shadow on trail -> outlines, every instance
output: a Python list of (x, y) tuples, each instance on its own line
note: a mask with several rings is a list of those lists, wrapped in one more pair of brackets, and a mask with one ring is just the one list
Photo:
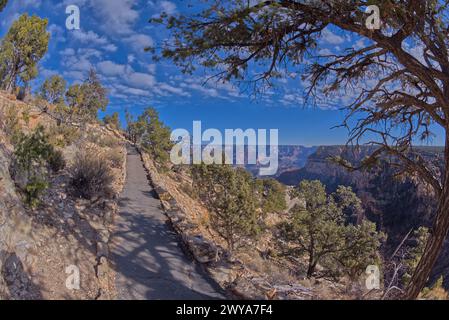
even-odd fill
[(119, 299), (143, 299), (154, 300), (165, 299), (170, 300), (179, 299), (186, 300), (209, 299), (225, 299), (223, 292), (207, 275), (201, 267), (185, 255), (180, 246), (179, 236), (175, 233), (167, 223), (167, 219), (161, 209), (159, 200), (147, 181), (147, 177), (140, 158), (137, 152), (128, 149), (127, 180), (120, 202), (120, 206), (111, 248), (111, 257), (117, 274), (116, 285)]

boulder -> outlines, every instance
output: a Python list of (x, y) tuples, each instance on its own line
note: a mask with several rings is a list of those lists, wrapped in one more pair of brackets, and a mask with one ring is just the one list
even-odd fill
[(191, 236), (187, 235), (183, 235), (183, 239), (191, 251), (197, 261), (201, 263), (205, 263), (214, 262), (218, 261), (220, 256), (221, 250), (214, 244), (209, 241), (205, 239), (201, 235)]

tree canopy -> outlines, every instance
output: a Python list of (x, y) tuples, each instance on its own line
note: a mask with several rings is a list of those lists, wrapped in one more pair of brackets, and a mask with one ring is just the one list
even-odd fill
[(88, 77), (82, 84), (75, 84), (69, 87), (65, 95), (71, 117), (74, 117), (82, 119), (95, 119), (99, 110), (105, 110), (109, 102), (107, 95), (107, 91), (101, 83), (95, 71), (96, 70), (90, 70)]
[(291, 211), (292, 215), (291, 220), (280, 224), (281, 238), (289, 243), (287, 247), (290, 254), (301, 256), (306, 253), (308, 260), (307, 277), (314, 276), (318, 264), (324, 265), (333, 276), (347, 274), (353, 281), (363, 273), (368, 265), (379, 264), (378, 252), (383, 235), (377, 232), (375, 224), (364, 220), (358, 225), (346, 224), (345, 210), (358, 205), (360, 201), (350, 188), (340, 187), (335, 193), (328, 195), (323, 184), (319, 181), (309, 181), (303, 180), (292, 195), (304, 203), (294, 206)]
[(33, 79), (38, 75), (37, 63), (47, 53), (50, 36), (46, 29), (48, 23), (47, 19), (42, 19), (36, 16), (28, 16), (28, 14), (24, 14), (17, 20), (13, 24), (0, 45), (0, 82), (1, 88), (11, 92), (16, 89), (19, 80), (26, 86)]
[(54, 75), (49, 78), (45, 80), (41, 87), (40, 92), (40, 96), (51, 104), (60, 104), (64, 102), (64, 96), (66, 91), (67, 83), (60, 75)]

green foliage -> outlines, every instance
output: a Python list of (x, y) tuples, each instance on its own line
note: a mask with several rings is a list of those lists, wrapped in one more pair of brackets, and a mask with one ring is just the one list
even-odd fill
[(172, 143), (170, 140), (171, 133), (169, 128), (164, 125), (159, 118), (159, 114), (154, 108), (150, 107), (145, 110), (142, 115), (138, 117), (137, 121), (131, 124), (134, 133), (138, 142), (142, 147), (155, 161), (160, 167), (165, 167), (169, 160), (169, 153), (172, 147)]
[(48, 137), (43, 126), (39, 126), (29, 135), (23, 134), (18, 138), (18, 142), (15, 146), (15, 150), (14, 154), (17, 162), (24, 170), (28, 172), (32, 171), (33, 167), (37, 167), (44, 166), (53, 153), (54, 149), (48, 141)]
[(48, 19), (41, 19), (36, 16), (29, 17), (28, 14), (24, 14), (18, 20), (14, 22), (7, 34), (1, 43), (0, 48), (0, 87), (10, 92), (15, 92), (19, 79), (24, 85), (28, 85), (29, 81), (35, 78), (38, 74), (37, 63), (44, 56), (48, 49), (48, 44), (50, 35), (46, 30)]
[(249, 173), (242, 169), (235, 169), (230, 166), (224, 165), (202, 165), (193, 165), (192, 171), (193, 183), (197, 188), (199, 197), (210, 211), (211, 226), (227, 243), (228, 249), (231, 254), (239, 247), (244, 239), (256, 237), (260, 230), (260, 225), (258, 221), (257, 206), (254, 195), (254, 184)]
[(424, 227), (420, 227), (414, 231), (413, 235), (414, 243), (416, 244), (407, 250), (407, 255), (403, 262), (404, 266), (405, 272), (402, 278), (404, 285), (408, 284), (411, 278), (414, 271), (418, 265), (419, 261), (420, 261), (425, 249), (428, 240), (430, 235), (428, 228)]
[(40, 203), (40, 198), (42, 194), (49, 186), (45, 178), (48, 174), (47, 167), (54, 172), (62, 170), (65, 166), (65, 161), (61, 152), (57, 150), (49, 143), (49, 139), (43, 126), (39, 126), (30, 134), (26, 134), (20, 133), (15, 144), (14, 159), (12, 168), (12, 172), (17, 184), (25, 194), (27, 204), (34, 208)]
[(127, 126), (126, 131), (129, 140), (130, 140), (135, 143), (137, 142), (137, 136), (138, 132), (137, 128), (137, 124), (134, 120), (133, 116), (129, 113), (128, 108), (125, 112)]
[(71, 178), (71, 186), (73, 187), (74, 195), (81, 198), (87, 199), (91, 199), (96, 196), (109, 196), (111, 193), (111, 185), (113, 181), (113, 176), (106, 159), (99, 154), (89, 150), (83, 149), (77, 153), (73, 166), (70, 168)]
[(287, 208), (285, 188), (281, 183), (274, 179), (257, 179), (255, 182), (258, 193), (261, 199), (261, 208), (264, 213), (272, 213), (285, 211)]
[(105, 124), (110, 126), (114, 129), (120, 130), (121, 126), (118, 112), (114, 112), (113, 114), (109, 116), (110, 115), (105, 116), (103, 120)]
[(94, 70), (90, 70), (88, 78), (81, 84), (77, 84), (70, 86), (66, 93), (66, 101), (69, 107), (70, 118), (76, 117), (79, 120), (86, 120), (93, 121), (97, 116), (98, 111), (100, 110), (104, 111), (109, 102), (107, 95), (107, 90), (102, 85), (95, 71)]
[(334, 198), (338, 205), (343, 208), (343, 213), (347, 220), (354, 223), (358, 221), (360, 216), (363, 212), (362, 203), (361, 201), (353, 191), (351, 187), (339, 186), (335, 194), (334, 193)]
[(34, 176), (33, 176), (28, 183), (25, 188), (25, 200), (28, 205), (32, 208), (36, 208), (41, 203), (40, 199), (42, 195), (49, 186), (48, 182), (44, 179), (40, 177)]
[(350, 189), (341, 187), (334, 194), (328, 195), (323, 184), (318, 181), (302, 181), (297, 190), (293, 193), (303, 204), (295, 206), (292, 210), (292, 215), (290, 221), (284, 222), (279, 225), (281, 239), (287, 243), (286, 248), (288, 253), (299, 257), (306, 254), (308, 258), (307, 276), (310, 277), (314, 275), (317, 265), (321, 264), (327, 268), (327, 272), (333, 275), (344, 274), (354, 278), (360, 275), (368, 265), (378, 262), (377, 256), (383, 235), (378, 233), (373, 223), (366, 221), (356, 226), (350, 224), (346, 225), (344, 211), (357, 206), (360, 202)]
[(45, 80), (40, 89), (40, 97), (44, 99), (50, 103), (50, 104), (57, 105), (64, 103), (64, 97), (66, 90), (67, 83), (60, 75), (54, 75), (49, 78)]
[(365, 220), (357, 225), (350, 224), (344, 227), (344, 245), (342, 249), (331, 256), (331, 259), (326, 262), (330, 263), (326, 266), (330, 271), (331, 275), (336, 276), (346, 275), (353, 281), (359, 279), (369, 265), (376, 265), (380, 266), (381, 262), (379, 251), (380, 246), (385, 239), (385, 234), (377, 232), (375, 223)]
[(15, 144), (19, 138), (21, 133), (20, 118), (17, 111), (15, 107), (11, 105), (8, 106), (4, 106), (6, 107), (1, 110), (0, 119), (0, 123), (2, 124), (2, 128), (12, 143)]

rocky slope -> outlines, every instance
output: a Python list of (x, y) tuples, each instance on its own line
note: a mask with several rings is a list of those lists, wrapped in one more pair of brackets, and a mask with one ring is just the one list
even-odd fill
[[(17, 115), (21, 132), (28, 132), (39, 124), (50, 130), (56, 126), (55, 120), (32, 104), (26, 104), (0, 91), (0, 299), (109, 299), (114, 297), (114, 272), (108, 266), (108, 248), (109, 234), (116, 208), (115, 197), (84, 200), (73, 197), (69, 187), (69, 175), (66, 169), (47, 178), (51, 186), (44, 194), (40, 205), (34, 209), (27, 207), (11, 176), (9, 169), (14, 149), (11, 143), (10, 119), (12, 115)], [(111, 131), (98, 125), (94, 125), (69, 131), (77, 137), (72, 142), (60, 147), (69, 167), (80, 146), (88, 146), (104, 154), (117, 153), (115, 159), (122, 159), (114, 167), (113, 195), (120, 193), (124, 180), (124, 161), (126, 154), (123, 146)], [(73, 274), (73, 265), (80, 270), (80, 289), (67, 286)], [(68, 131), (63, 133), (53, 133), (52, 138), (68, 141)]]

